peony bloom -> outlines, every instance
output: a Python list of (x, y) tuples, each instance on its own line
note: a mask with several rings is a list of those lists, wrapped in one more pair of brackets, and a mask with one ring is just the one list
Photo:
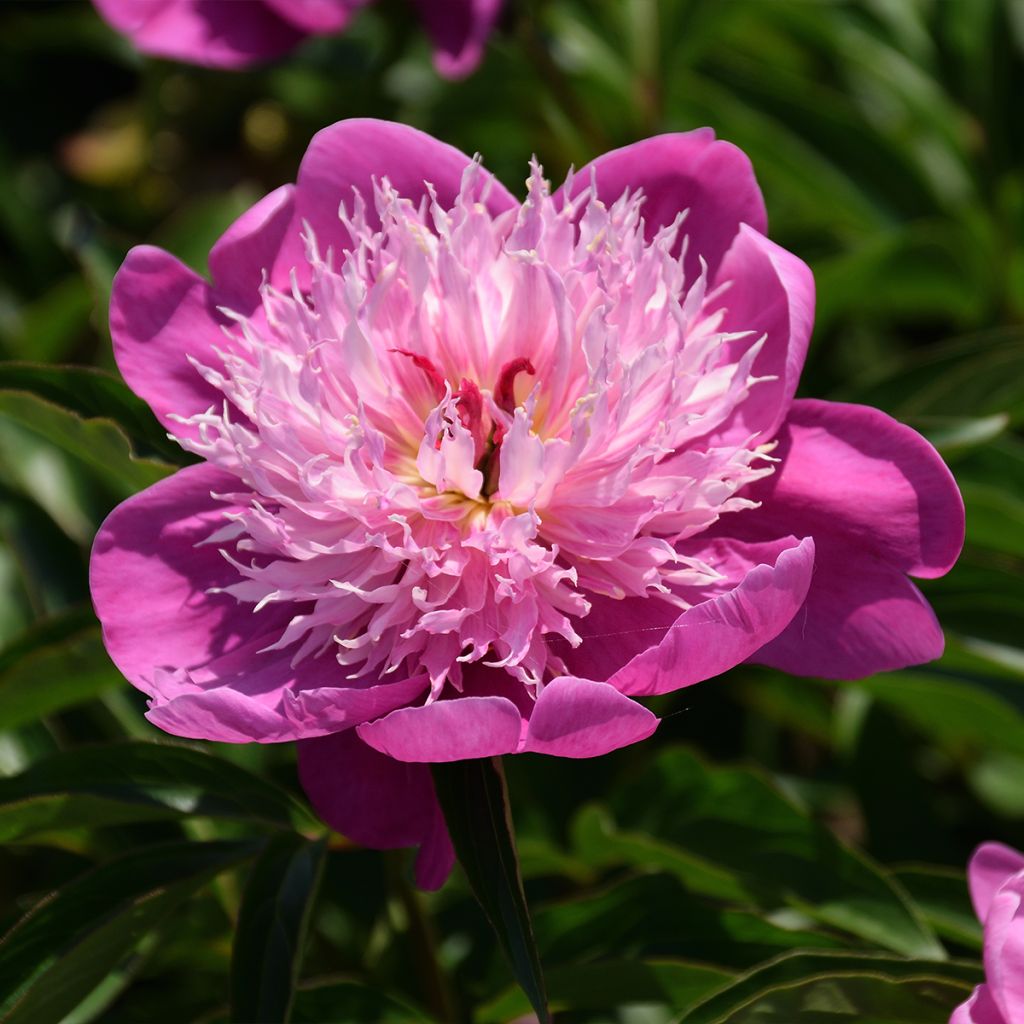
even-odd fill
[(949, 1024), (1024, 1024), (1024, 855), (1000, 843), (989, 842), (981, 845), (972, 856), (968, 868), (968, 879), (973, 907), (984, 928), (984, 959), (986, 983), (978, 986), (969, 999), (954, 1011)]
[(951, 475), (925, 439), (875, 409), (793, 398), (813, 323), (813, 279), (805, 264), (765, 238), (765, 209), (747, 157), (708, 130), (662, 136), (602, 156), (553, 192), (534, 164), (523, 204), (466, 155), (404, 125), (353, 119), (315, 136), (294, 184), (275, 190), (233, 225), (210, 252), (211, 284), (158, 248), (132, 249), (114, 281), (110, 323), (120, 370), (180, 443), (202, 460), (122, 504), (103, 524), (93, 550), (90, 584), (109, 652), (129, 680), (150, 696), (149, 720), (175, 735), (231, 742), (298, 740), (302, 782), (325, 820), (355, 840), (380, 847), (421, 844), (420, 880), (439, 885), (452, 858), (426, 764), (527, 751), (577, 758), (599, 755), (650, 736), (658, 720), (633, 698), (677, 690), (750, 659), (796, 673), (848, 679), (936, 658), (944, 641), (931, 609), (907, 577), (945, 574), (963, 542), (963, 507)]
[[(103, 18), (117, 31), (129, 37), (138, 50), (147, 54), (215, 68), (238, 69), (279, 57), (293, 49), (310, 36), (340, 32), (366, 0), (92, 0)], [(437, 71), (448, 78), (460, 78), (472, 72), (480, 62), (484, 44), (500, 13), (502, 0), (411, 0), (434, 45)]]

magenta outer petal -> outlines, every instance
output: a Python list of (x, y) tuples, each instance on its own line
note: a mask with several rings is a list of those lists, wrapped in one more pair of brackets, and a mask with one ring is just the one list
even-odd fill
[(717, 140), (709, 127), (689, 132), (657, 136), (602, 155), (576, 174), (570, 194), (575, 196), (591, 184), (591, 172), (595, 174), (599, 197), (607, 204), (616, 201), (625, 190), (642, 189), (647, 198), (642, 211), (650, 239), (661, 226), (672, 223), (680, 211), (689, 210), (681, 232), (690, 238), (685, 264), (686, 280), (695, 281), (700, 272), (700, 257), (706, 261), (710, 280), (714, 280), (721, 261), (744, 222), (764, 235), (768, 226), (763, 199), (749, 158), (733, 144)]
[(655, 731), (659, 723), (656, 716), (606, 683), (563, 676), (547, 684), (537, 700), (531, 716), (522, 751), (572, 758), (596, 757), (647, 738)]
[(757, 433), (767, 439), (773, 437), (786, 416), (797, 388), (813, 326), (815, 295), (814, 277), (805, 263), (748, 226), (742, 226), (724, 258), (717, 274), (717, 282), (732, 282), (724, 294), (710, 303), (709, 312), (725, 306), (727, 311), (720, 328), (725, 332), (753, 332), (749, 337), (729, 343), (724, 361), (734, 364), (749, 347), (764, 337), (764, 344), (751, 369), (755, 377), (777, 379), (758, 382), (727, 424), (715, 433), (716, 441), (742, 443)]
[[(441, 207), (450, 208), (458, 194), (463, 173), (471, 161), (465, 154), (431, 136), (405, 125), (374, 119), (349, 119), (324, 128), (313, 137), (300, 166), (297, 183), (297, 204), (299, 219), (311, 225), (321, 252), (333, 245), (337, 250), (350, 248), (352, 242), (338, 217), (339, 204), (344, 203), (351, 209), (354, 189), (366, 200), (371, 225), (379, 224), (374, 213), (373, 180), (386, 178), (401, 195), (415, 203), (427, 194), (426, 181), (434, 185)], [(494, 215), (519, 205), (509, 192), (490, 175), (480, 175), (481, 198)]]
[(235, 312), (248, 315), (260, 304), (260, 288), (265, 274), (270, 283), (283, 290), (288, 290), (290, 271), (305, 259), (298, 224), (295, 219), (294, 186), (288, 183), (271, 192), (239, 217), (211, 248), (208, 261), (218, 305), (225, 306)]
[(429, 684), (425, 675), (382, 683), (372, 680), (345, 680), (345, 671), (329, 657), (307, 658), (292, 668), (290, 651), (263, 652), (295, 612), (294, 605), (256, 611), (228, 596), (207, 591), (237, 580), (237, 573), (221, 554), (218, 545), (200, 543), (225, 522), (223, 512), (231, 507), (209, 495), (235, 490), (239, 481), (204, 464), (184, 469), (126, 501), (111, 513), (96, 536), (90, 567), (90, 585), (108, 653), (130, 682), (153, 698), (147, 717), (162, 729), (185, 737), (232, 742), (274, 742), (322, 734), (374, 719), (419, 697)]
[(896, 569), (873, 554), (852, 547), (844, 549), (815, 534), (817, 554), (814, 578), (805, 604), (786, 631), (751, 657), (753, 661), (799, 675), (810, 675), (830, 679), (857, 679), (881, 672), (929, 662), (941, 656), (945, 644), (941, 628), (929, 604), (914, 585)]
[(211, 67), (237, 69), (284, 54), (304, 38), (304, 34), (276, 14), (261, 0), (93, 0), (101, 15), (116, 29), (129, 37), (135, 46), (143, 53)]
[(969, 999), (954, 1010), (950, 1020), (949, 1024), (1010, 1024), (1002, 1014), (993, 1000), (989, 986), (983, 984), (975, 988)]
[(422, 888), (435, 889), (444, 883), (454, 862), (454, 854), (435, 794), (428, 766), (400, 762), (383, 755), (360, 740), (353, 729), (316, 739), (301, 741), (297, 747), (300, 780), (316, 811), (332, 828), (356, 842), (378, 850), (417, 845), (421, 847), (417, 865), (418, 881)]
[(636, 696), (665, 693), (711, 678), (745, 660), (784, 629), (798, 612), (806, 596), (815, 564), (815, 545), (809, 537), (799, 541), (787, 538), (773, 565), (759, 564), (752, 568), (733, 589), (693, 607), (681, 614), (659, 644), (638, 655), (607, 680), (621, 693)]
[(413, 0), (425, 28), (435, 44), (435, 65), (439, 73), (449, 78), (461, 78), (473, 71), (479, 64), (487, 37), (493, 28), (502, 7), (502, 0)]
[(423, 675), (376, 684), (345, 680), (344, 671), (328, 654), (291, 666), (291, 652), (264, 652), (260, 649), (277, 638), (269, 635), (245, 650), (203, 666), (196, 674), (209, 688), (203, 689), (188, 676), (162, 681), (146, 717), (164, 731), (189, 738), (228, 742), (278, 742), (317, 737), (375, 719), (418, 698), (428, 688), (429, 680)]
[(511, 701), (501, 697), (474, 697), (470, 696), (437, 701), (425, 706), (399, 709), (376, 721), (360, 725), (357, 730), (360, 738), (380, 752), (400, 761), (417, 762), (445, 762), (500, 755), (515, 752), (519, 746), (523, 725), (522, 715)]
[(1019, 875), (1008, 881), (992, 899), (984, 924), (984, 960), (987, 985), (993, 999), (1008, 1024), (1024, 1024), (1024, 907), (1021, 902), (1024, 897), (1024, 875)]
[(789, 533), (814, 537), (817, 564), (806, 604), (788, 628), (753, 660), (797, 674), (850, 679), (934, 660), (943, 650), (942, 632), (927, 602), (904, 574), (931, 577), (944, 574), (956, 559), (963, 541), (963, 504), (952, 477), (933, 448), (920, 435), (877, 410), (859, 406), (807, 400), (794, 401), (777, 453), (782, 460), (775, 474), (751, 493), (763, 506), (723, 520), (713, 532), (757, 540)]
[(975, 912), (980, 921), (985, 922), (991, 902), (999, 888), (1013, 876), (1024, 870), (1024, 855), (1004, 844), (990, 841), (982, 844), (976, 849), (970, 860), (967, 871), (970, 894)]
[(133, 247), (113, 280), (110, 309), (110, 324), (115, 357), (121, 373), (133, 391), (146, 401), (163, 424), (178, 436), (196, 436), (196, 430), (168, 417), (172, 414), (187, 417), (223, 405), (223, 394), (204, 381), (188, 359), (189, 354), (207, 365), (220, 365), (213, 347), (230, 348), (231, 343), (219, 326), (227, 321), (216, 311), (216, 302), (207, 283), (170, 254), (150, 246)]
[(233, 651), (263, 632), (270, 619), (265, 611), (255, 615), (228, 595), (206, 593), (209, 588), (229, 584), (238, 575), (214, 545), (196, 546), (224, 523), (223, 512), (231, 506), (210, 497), (210, 492), (232, 492), (239, 481), (205, 464), (186, 468), (120, 504), (103, 522), (94, 541), (90, 565), (90, 589), (108, 653), (131, 683), (151, 694), (155, 667), (192, 669)]
[(780, 452), (783, 462), (769, 482), (771, 493), (762, 509), (748, 514), (756, 518), (767, 514), (787, 523), (788, 532), (842, 538), (844, 543), (873, 552), (904, 573), (928, 579), (945, 575), (956, 561), (964, 540), (964, 512), (962, 499), (952, 475), (934, 448), (920, 434), (876, 409), (864, 406), (804, 399), (794, 402), (787, 424), (789, 438)]

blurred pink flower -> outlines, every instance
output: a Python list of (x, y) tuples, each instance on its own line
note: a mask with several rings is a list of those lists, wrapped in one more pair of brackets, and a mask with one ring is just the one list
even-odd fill
[(92, 555), (91, 586), (109, 652), (130, 681), (150, 696), (149, 720), (175, 735), (232, 742), (299, 740), (301, 780), (326, 821), (355, 840), (380, 847), (422, 844), (421, 881), (440, 885), (452, 858), (426, 763), (530, 751), (577, 758), (599, 755), (650, 736), (658, 719), (632, 698), (665, 693), (712, 677), (747, 659), (802, 674), (848, 679), (936, 658), (944, 643), (932, 610), (906, 576), (937, 577), (950, 569), (963, 541), (963, 506), (951, 476), (931, 446), (913, 431), (872, 408), (793, 398), (813, 323), (813, 280), (806, 265), (765, 237), (765, 209), (747, 157), (707, 129), (651, 139), (602, 156), (553, 193), (534, 165), (522, 205), (466, 155), (404, 125), (353, 119), (314, 137), (297, 177), (249, 210), (210, 251), (211, 284), (158, 248), (132, 249), (114, 281), (110, 323), (120, 371), (185, 448), (203, 460), (120, 505), (101, 527)]
[[(284, 55), (310, 36), (341, 32), (357, 9), (371, 0), (92, 0), (102, 16), (115, 29), (128, 37), (142, 53), (210, 67), (240, 69)], [(500, 13), (502, 0), (411, 0), (434, 44), (436, 68), (445, 77), (460, 78), (472, 72), (480, 62), (484, 44)]]
[(968, 879), (973, 907), (984, 928), (984, 959), (986, 983), (978, 986), (969, 999), (954, 1011), (949, 1024), (1024, 1024), (1024, 891), (1024, 855), (1001, 843), (989, 842), (981, 845), (972, 856), (968, 868)]

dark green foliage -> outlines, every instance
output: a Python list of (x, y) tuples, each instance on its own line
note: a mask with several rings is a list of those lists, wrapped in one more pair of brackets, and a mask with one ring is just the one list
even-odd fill
[[(1024, 848), (1024, 136), (1018, 128), (1024, 85), (1023, 24), (1011, 0), (834, 3), (803, 0), (511, 0), (481, 70), (464, 84), (439, 80), (404, 0), (382, 0), (360, 13), (344, 36), (314, 40), (282, 63), (235, 75), (140, 59), (81, 1), (0, 4), (0, 519), (0, 1018), (16, 1024), (258, 1021), (499, 1024), (522, 1016), (542, 998), (523, 907), (528, 905), (551, 1008), (559, 1024), (819, 1024), (942, 1024), (979, 978), (980, 932), (967, 898), (963, 867), (975, 843), (992, 837)], [(919, 428), (940, 448), (961, 483), (968, 511), (968, 547), (951, 575), (923, 586), (948, 634), (947, 654), (936, 664), (842, 685), (749, 668), (649, 703), (665, 720), (652, 740), (593, 762), (506, 757), (524, 894), (511, 863), (487, 879), (510, 849), (497, 803), (487, 819), (465, 795), (470, 776), (497, 799), (488, 765), (438, 771), (465, 867), (436, 895), (414, 891), (408, 854), (367, 852), (325, 831), (298, 789), (291, 746), (216, 747), (170, 742), (144, 720), (145, 702), (109, 663), (88, 601), (88, 549), (97, 526), (119, 500), (189, 461), (116, 375), (106, 321), (112, 275), (132, 244), (160, 244), (203, 273), (210, 244), (256, 197), (292, 178), (312, 133), (354, 114), (405, 120), (483, 158), (518, 193), (533, 152), (554, 180), (604, 150), (655, 133), (709, 125), (749, 153), (766, 196), (773, 238), (811, 263), (818, 283), (818, 321), (800, 394), (876, 405)], [(473, 896), (476, 891), (502, 936), (499, 942)]]

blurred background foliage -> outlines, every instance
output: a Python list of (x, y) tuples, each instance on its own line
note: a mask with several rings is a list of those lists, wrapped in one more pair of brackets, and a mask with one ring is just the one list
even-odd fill
[(342, 37), (312, 40), (289, 59), (248, 73), (220, 73), (139, 58), (83, 1), (0, 4), (0, 494), (0, 916), (0, 1019), (13, 1022), (294, 1021), (511, 1021), (528, 1010), (458, 872), (440, 893), (425, 897), (410, 888), (408, 856), (363, 851), (324, 831), (304, 806), (290, 747), (206, 747), (169, 742), (143, 720), (144, 703), (106, 659), (87, 597), (88, 545), (105, 512), (182, 461), (113, 370), (105, 313), (112, 274), (132, 243), (159, 243), (202, 271), (210, 243), (250, 202), (293, 176), (310, 135), (332, 121), (360, 114), (404, 120), (474, 153), (517, 191), (534, 152), (554, 179), (603, 151), (651, 134), (708, 124), (750, 154), (766, 196), (773, 238), (811, 263), (819, 286), (818, 318), (802, 394), (875, 404), (928, 434), (954, 468), (968, 505), (968, 545), (955, 571), (925, 586), (950, 639), (940, 663), (846, 685), (798, 679), (751, 667), (653, 703), (666, 719), (653, 740), (591, 763), (523, 756), (507, 763), (524, 876), (557, 1020), (633, 1024), (824, 1021), (943, 1022), (979, 977), (980, 933), (966, 897), (962, 866), (975, 843), (992, 837), (1024, 847), (1024, 4), (1017, 0), (511, 0), (481, 69), (464, 84), (441, 81), (406, 6), (397, 0), (365, 9)]

